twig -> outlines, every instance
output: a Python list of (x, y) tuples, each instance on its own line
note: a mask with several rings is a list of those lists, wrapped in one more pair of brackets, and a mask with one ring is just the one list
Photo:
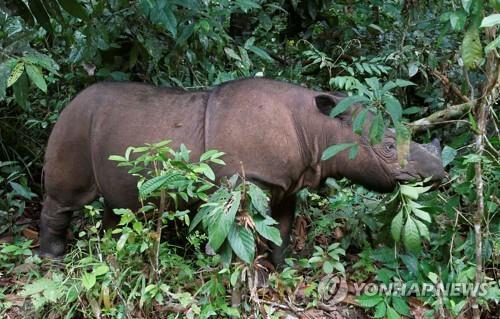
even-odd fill
[(428, 69), (435, 77), (439, 79), (446, 88), (454, 92), (462, 101), (467, 103), (471, 101), (468, 97), (464, 96), (458, 87), (453, 83), (451, 83), (447, 76), (443, 74), (436, 70), (432, 69), (428, 67)]

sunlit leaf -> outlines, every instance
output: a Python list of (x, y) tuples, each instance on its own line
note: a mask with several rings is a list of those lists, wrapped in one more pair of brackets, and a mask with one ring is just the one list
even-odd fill
[(354, 143), (347, 143), (345, 144), (338, 144), (329, 146), (328, 148), (324, 150), (322, 156), (321, 155), (321, 160), (327, 160), (341, 152), (346, 149), (355, 145)]

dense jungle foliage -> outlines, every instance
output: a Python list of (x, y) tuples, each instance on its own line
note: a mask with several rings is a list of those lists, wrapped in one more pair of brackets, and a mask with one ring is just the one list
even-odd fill
[[(229, 317), (260, 318), (498, 318), (500, 293), (499, 146), (498, 110), (500, 65), (499, 0), (366, 0), (217, 0), (0, 0), (0, 315), (4, 318), (211, 318)], [(279, 244), (281, 239), (272, 219), (266, 213), (269, 206), (267, 193), (248, 181), (236, 186), (234, 178), (214, 186), (211, 165), (223, 165), (224, 155), (212, 150), (199, 159), (190, 159), (188, 149), (171, 150), (167, 142), (146, 146), (134, 145), (126, 153), (111, 157), (118, 165), (127, 166), (140, 178), (139, 191), (145, 204), (139, 213), (120, 208), (121, 223), (112, 233), (102, 233), (102, 202), (95, 202), (74, 218), (70, 252), (60, 261), (43, 260), (37, 256), (38, 223), (43, 192), (42, 177), (43, 156), (48, 136), (61, 111), (80, 90), (100, 80), (135, 81), (190, 90), (209, 88), (229, 80), (263, 76), (326, 91), (344, 91), (378, 115), (369, 136), (376, 142), (383, 127), (395, 127), (401, 150), (410, 139), (427, 143), (437, 136), (444, 146), (442, 158), (449, 179), (436, 190), (417, 184), (403, 185), (386, 197), (344, 181), (329, 180), (321, 190), (301, 190), (291, 248), (285, 266), (269, 276), (267, 288), (256, 284), (262, 265), (255, 243), (266, 239)], [(194, 219), (186, 212), (147, 205), (147, 199), (176, 200), (198, 199), (205, 202)], [(406, 293), (385, 293), (364, 288), (393, 284), (415, 285)], [(479, 291), (451, 293), (449, 286), (480, 287)], [(163, 226), (170, 225), (168, 239), (160, 242)], [(329, 148), (329, 157), (352, 145)], [(426, 294), (417, 289), (427, 284), (434, 288)], [(360, 127), (364, 118), (360, 115), (354, 125)], [(131, 153), (142, 155), (137, 159), (129, 159)]]

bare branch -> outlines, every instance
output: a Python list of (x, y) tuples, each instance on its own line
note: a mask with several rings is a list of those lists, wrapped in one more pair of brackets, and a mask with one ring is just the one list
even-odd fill
[(450, 106), (443, 110), (438, 111), (426, 117), (413, 122), (409, 124), (412, 129), (413, 133), (417, 133), (425, 130), (437, 124), (449, 121), (458, 118), (462, 116), (468, 112), (477, 104), (477, 100), (473, 100), (465, 103)]

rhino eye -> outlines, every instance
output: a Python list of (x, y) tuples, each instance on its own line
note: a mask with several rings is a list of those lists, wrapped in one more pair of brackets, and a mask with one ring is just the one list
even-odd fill
[(394, 143), (390, 142), (389, 143), (385, 143), (384, 148), (385, 146), (385, 151), (388, 152), (394, 152), (396, 149), (396, 147)]

